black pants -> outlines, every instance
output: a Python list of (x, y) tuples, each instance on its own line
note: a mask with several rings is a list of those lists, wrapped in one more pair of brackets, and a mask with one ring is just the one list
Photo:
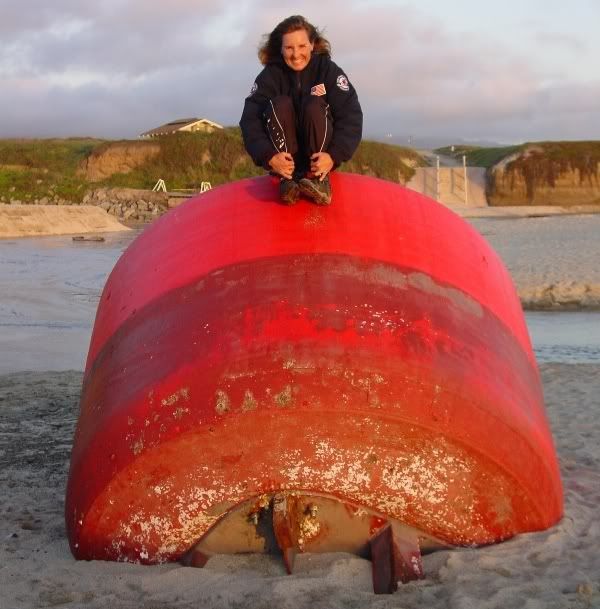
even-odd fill
[(302, 175), (310, 169), (310, 157), (316, 152), (326, 152), (332, 138), (332, 128), (333, 124), (328, 104), (319, 96), (308, 96), (303, 102), (298, 117), (291, 98), (287, 96), (278, 96), (271, 100), (264, 114), (265, 126), (275, 150), (279, 152), (288, 152), (293, 156), (295, 165), (294, 175)]

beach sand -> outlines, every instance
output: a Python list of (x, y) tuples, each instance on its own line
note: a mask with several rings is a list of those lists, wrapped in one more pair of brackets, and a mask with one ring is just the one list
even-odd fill
[(98, 206), (86, 205), (66, 205), (68, 206), (18, 204), (14, 205), (0, 204), (0, 238), (28, 237), (35, 236), (97, 233), (112, 231), (126, 231), (131, 230), (122, 224), (114, 217)]
[(600, 308), (600, 214), (590, 215), (570, 215), (506, 219), (472, 218), (468, 220), (485, 238), (500, 256), (510, 272), (523, 307), (527, 309), (537, 309)]
[[(499, 545), (434, 552), (424, 557), (426, 580), (401, 586), (395, 596), (373, 596), (370, 562), (347, 554), (304, 555), (297, 558), (295, 575), (287, 576), (279, 558), (264, 556), (214, 557), (203, 570), (173, 564), (151, 567), (130, 564), (75, 561), (69, 551), (63, 517), (65, 487), (82, 378), (80, 371), (13, 372), (0, 377), (0, 609), (26, 609), (42, 607), (136, 608), (157, 609), (202, 607), (227, 608), (299, 608), (420, 607), (470, 609), (600, 608), (600, 364), (543, 364), (541, 368), (547, 409), (558, 452), (565, 490), (565, 516), (561, 522), (547, 531), (519, 536)], [(470, 220), (500, 254), (513, 276), (521, 301), (549, 307), (596, 307), (600, 305), (600, 216), (568, 216), (506, 220), (483, 218)], [(71, 310), (81, 296), (98, 292), (111, 265), (99, 260), (91, 267), (99, 278), (76, 277), (75, 288), (60, 279), (34, 287), (21, 286), (28, 299), (40, 299), (43, 312), (48, 310), (47, 298), (60, 298), (60, 311)], [(95, 252), (76, 251), (78, 263), (86, 267), (106, 250)], [(9, 301), (4, 315), (10, 323), (12, 307), (22, 315), (22, 303)], [(7, 286), (20, 285), (20, 274), (5, 272)], [(50, 357), (44, 356), (35, 369), (41, 370)], [(38, 314), (25, 308), (26, 320)], [(81, 313), (82, 321), (94, 307)], [(16, 261), (22, 248), (13, 252)], [(38, 273), (48, 276), (44, 266)]]
[(400, 607), (465, 608), (600, 608), (600, 421), (597, 415), (600, 386), (600, 364), (546, 364), (541, 367), (548, 414), (556, 441), (565, 490), (565, 515), (561, 523), (546, 531), (520, 536), (498, 545), (435, 552), (424, 557), (426, 580), (401, 586), (395, 596), (376, 596), (372, 594), (370, 562), (347, 554), (303, 555), (297, 559), (296, 572), (288, 577), (278, 557), (259, 556), (215, 556), (203, 570), (171, 564), (151, 567), (119, 563), (74, 561), (69, 551), (63, 519), (64, 493), (82, 376), (80, 372), (17, 373), (0, 377), (0, 480), (3, 491), (0, 498), (0, 608), (7, 609), (47, 607), (134, 608), (158, 609), (203, 607), (226, 608), (256, 607), (265, 608), (305, 607), (318, 608)]

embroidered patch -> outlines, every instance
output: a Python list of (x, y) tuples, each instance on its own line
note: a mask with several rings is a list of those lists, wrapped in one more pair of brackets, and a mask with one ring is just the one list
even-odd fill
[(337, 77), (336, 84), (338, 88), (344, 91), (349, 91), (349, 84), (348, 80), (345, 75), (342, 74)]
[(250, 93), (249, 95), (251, 96), (257, 91), (258, 87), (257, 83), (255, 81), (251, 88)]
[(322, 83), (316, 85), (311, 88), (311, 95), (320, 96), (322, 96), (326, 94), (326, 89), (324, 84)]

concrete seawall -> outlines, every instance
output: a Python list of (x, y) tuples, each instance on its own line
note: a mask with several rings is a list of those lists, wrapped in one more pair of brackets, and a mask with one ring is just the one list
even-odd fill
[(0, 205), (0, 238), (7, 238), (48, 235), (77, 234), (123, 231), (130, 230), (115, 218), (99, 207), (89, 205), (73, 206), (13, 205)]
[(466, 194), (465, 190), (465, 175), (463, 167), (455, 167), (441, 166), (439, 172), (439, 186), (437, 182), (438, 173), (435, 167), (421, 167), (416, 169), (413, 177), (405, 186), (438, 201), (443, 204), (449, 206), (462, 206), (470, 208), (478, 208), (487, 207), (485, 176), (485, 169), (480, 167), (467, 167)]

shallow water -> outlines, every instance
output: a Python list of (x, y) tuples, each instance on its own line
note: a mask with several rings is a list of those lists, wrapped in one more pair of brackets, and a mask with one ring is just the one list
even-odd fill
[[(83, 370), (96, 309), (102, 288), (117, 259), (140, 230), (127, 233), (107, 233), (104, 242), (74, 242), (71, 236), (59, 236), (0, 241), (0, 374), (26, 370)], [(526, 317), (536, 356), (540, 362), (600, 362), (600, 312), (527, 312)]]
[(600, 312), (595, 311), (545, 312), (534, 312), (528, 311), (525, 316), (536, 357), (539, 362), (588, 363), (600, 363)]
[(0, 240), (0, 374), (22, 370), (83, 370), (96, 309), (102, 288), (115, 262), (134, 237), (134, 231), (127, 233), (106, 233), (104, 242), (74, 242), (71, 236), (58, 236), (9, 240)]

